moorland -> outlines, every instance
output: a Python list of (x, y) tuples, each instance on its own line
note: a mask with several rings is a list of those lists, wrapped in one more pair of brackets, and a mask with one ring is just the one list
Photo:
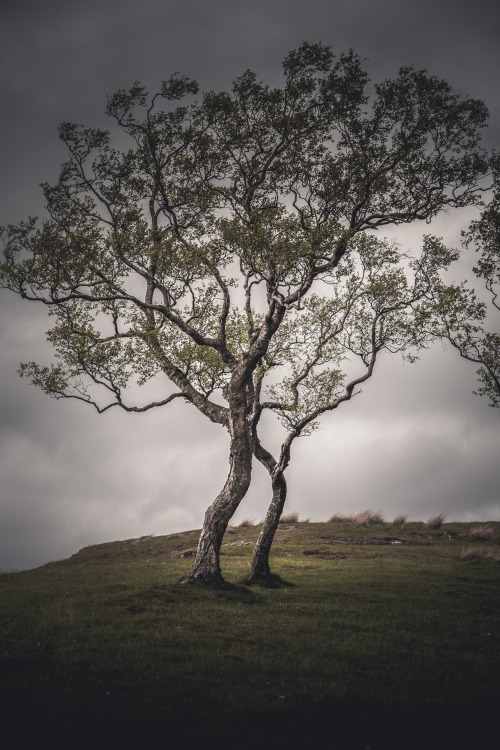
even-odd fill
[(449, 523), (385, 522), (375, 517), (363, 526), (343, 517), (324, 523), (303, 522), (291, 514), (279, 526), (271, 558), (275, 587), (248, 586), (245, 581), (259, 527), (249, 522), (227, 529), (220, 562), (227, 585), (218, 587), (178, 584), (190, 567), (200, 531), (119, 541), (86, 547), (69, 558), (33, 570), (0, 574), (1, 625), (0, 638), (0, 703), (4, 733), (11, 724), (16, 730), (16, 748), (33, 733), (74, 747), (91, 740), (93, 747), (144, 746), (159, 737), (164, 747), (310, 747), (374, 749), (487, 747), (488, 737), (498, 735), (497, 711), (500, 692), (500, 523)]

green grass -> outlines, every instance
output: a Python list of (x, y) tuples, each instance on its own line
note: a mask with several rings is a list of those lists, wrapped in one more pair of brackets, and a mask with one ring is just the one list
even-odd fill
[[(162, 730), (184, 748), (194, 747), (204, 738), (217, 735), (219, 747), (272, 747), (301, 747), (321, 742), (330, 748), (457, 747), (478, 732), (477, 747), (489, 722), (494, 726), (500, 685), (500, 642), (499, 623), (500, 565), (493, 557), (459, 560), (460, 551), (470, 543), (470, 524), (446, 523), (439, 530), (408, 522), (402, 530), (386, 523), (360, 528), (351, 523), (299, 523), (278, 528), (271, 567), (285, 582), (277, 589), (244, 586), (253, 546), (231, 542), (255, 541), (260, 529), (254, 526), (232, 528), (226, 535), (221, 562), (228, 586), (218, 589), (178, 585), (178, 581), (189, 569), (199, 532), (87, 547), (72, 558), (30, 571), (0, 575), (0, 702), (6, 723), (21, 711), (31, 719), (17, 728), (77, 736), (86, 731), (143, 738)], [(487, 545), (500, 551), (500, 524), (491, 524), (494, 535)], [(432, 729), (438, 744), (420, 744)]]

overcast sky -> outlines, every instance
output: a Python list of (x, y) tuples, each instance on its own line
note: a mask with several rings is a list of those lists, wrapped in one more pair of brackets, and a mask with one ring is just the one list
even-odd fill
[[(374, 82), (395, 74), (401, 65), (415, 65), (449, 81), (457, 91), (485, 100), (492, 118), (484, 140), (488, 146), (500, 147), (498, 12), (494, 0), (459, 1), (445, 0), (252, 0), (89, 0), (85, 2), (0, 0), (1, 180), (0, 224), (15, 223), (26, 216), (44, 213), (39, 183), (55, 181), (65, 153), (56, 133), (61, 120), (106, 127), (105, 96), (138, 80), (154, 89), (175, 70), (199, 79), (202, 89), (227, 88), (234, 77), (250, 67), (269, 82), (278, 83), (282, 58), (303, 41), (321, 41), (339, 52), (351, 48), (367, 58), (366, 66)], [(49, 326), (43, 309), (0, 290), (0, 420), (0, 570), (23, 569), (66, 557), (88, 544), (201, 527), (205, 510), (222, 486), (228, 470), (227, 435), (183, 402), (139, 416), (111, 411), (101, 416), (81, 403), (54, 401), (15, 374), (19, 361), (51, 361), (44, 333)], [(437, 346), (411, 367), (387, 356), (362, 394), (323, 420), (320, 432), (296, 442), (288, 476), (288, 508), (314, 520), (326, 520), (334, 511), (381, 510), (388, 519), (401, 512), (419, 520), (444, 511), (449, 520), (500, 520), (500, 413), (471, 393), (475, 386), (475, 367)], [(268, 476), (256, 465), (253, 486), (234, 517), (262, 519), (270, 498)], [(444, 216), (430, 230), (456, 244), (468, 215)], [(424, 226), (393, 234), (406, 246), (416, 245)]]

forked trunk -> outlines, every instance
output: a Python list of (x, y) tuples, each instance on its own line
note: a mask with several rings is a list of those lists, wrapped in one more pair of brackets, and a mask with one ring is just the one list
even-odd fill
[(287, 488), (285, 478), (283, 472), (277, 472), (273, 477), (272, 486), (273, 492), (272, 501), (268, 509), (259, 538), (254, 549), (251, 565), (251, 571), (249, 582), (262, 583), (268, 583), (274, 580), (270, 569), (269, 560), (270, 551), (283, 509), (286, 500)]

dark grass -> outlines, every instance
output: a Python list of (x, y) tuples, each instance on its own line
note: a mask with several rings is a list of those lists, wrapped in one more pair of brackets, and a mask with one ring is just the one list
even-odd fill
[[(227, 538), (221, 561), (228, 586), (213, 588), (178, 585), (178, 580), (188, 572), (199, 532), (88, 547), (69, 560), (50, 564), (36, 570), (0, 576), (1, 631), (0, 638), (0, 704), (4, 726), (15, 725), (19, 746), (32, 732), (73, 745), (85, 737), (96, 746), (151, 742), (158, 733), (167, 747), (194, 747), (217, 736), (218, 747), (324, 747), (338, 748), (479, 747), (489, 728), (495, 728), (500, 682), (499, 594), (500, 564), (492, 559), (459, 561), (460, 550), (468, 543), (471, 524), (444, 524), (439, 530), (408, 522), (402, 531), (388, 523), (358, 529), (350, 524), (297, 524), (278, 530), (272, 561), (277, 587), (246, 586), (252, 545), (231, 543), (256, 540), (260, 527), (237, 527)], [(495, 531), (489, 545), (499, 549), (500, 524), (490, 524)]]

